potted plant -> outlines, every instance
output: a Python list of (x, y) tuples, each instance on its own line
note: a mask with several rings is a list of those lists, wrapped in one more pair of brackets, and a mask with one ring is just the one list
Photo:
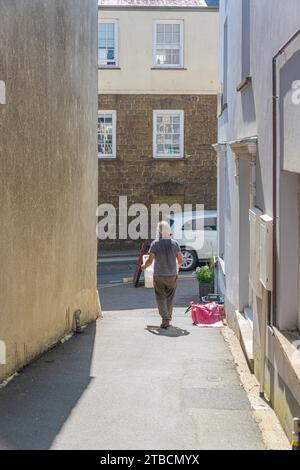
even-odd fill
[(204, 297), (214, 292), (214, 262), (212, 258), (210, 262), (210, 263), (197, 269), (196, 273), (196, 277), (198, 281), (199, 285), (199, 291), (200, 301)]

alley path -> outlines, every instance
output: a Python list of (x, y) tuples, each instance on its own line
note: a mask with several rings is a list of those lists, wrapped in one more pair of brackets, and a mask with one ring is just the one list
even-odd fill
[(195, 298), (196, 286), (193, 280), (181, 280), (177, 295), (174, 328), (164, 332), (158, 329), (159, 321), (155, 308), (152, 290), (134, 289), (132, 285), (104, 286), (101, 290), (101, 296), (104, 318), (86, 328), (85, 333), (76, 337), (52, 350), (26, 369), (0, 392), (0, 448), (5, 449), (257, 449), (263, 449), (261, 433), (253, 417), (251, 407), (245, 392), (240, 384), (233, 359), (219, 329), (202, 329), (192, 326), (190, 316), (184, 316), (184, 310), (189, 301)]

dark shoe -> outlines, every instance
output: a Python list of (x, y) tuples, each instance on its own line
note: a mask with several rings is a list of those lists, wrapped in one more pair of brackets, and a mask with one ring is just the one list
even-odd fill
[(162, 329), (167, 329), (170, 325), (170, 321), (168, 320), (163, 320), (161, 326)]

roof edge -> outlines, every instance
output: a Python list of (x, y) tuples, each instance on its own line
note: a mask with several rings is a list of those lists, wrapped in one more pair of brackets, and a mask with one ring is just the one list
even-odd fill
[(215, 7), (193, 6), (150, 6), (136, 5), (132, 6), (124, 5), (98, 5), (98, 10), (110, 10), (114, 11), (118, 10), (127, 11), (137, 10), (152, 11), (188, 11), (215, 12), (219, 12), (219, 7)]

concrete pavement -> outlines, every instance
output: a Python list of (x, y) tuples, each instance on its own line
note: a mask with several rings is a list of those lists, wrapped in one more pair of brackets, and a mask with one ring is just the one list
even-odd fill
[(84, 333), (53, 349), (27, 368), (16, 378), (0, 391), (0, 449), (263, 449), (261, 433), (254, 419), (249, 400), (239, 381), (233, 358), (219, 330), (215, 329), (202, 329), (192, 326), (190, 317), (183, 314), (188, 301), (196, 298), (196, 284), (190, 280), (181, 280), (177, 294), (174, 324), (174, 328), (166, 331), (159, 330), (159, 320), (155, 307), (152, 290), (135, 289), (130, 285), (104, 286), (100, 293), (105, 317), (86, 328)]

